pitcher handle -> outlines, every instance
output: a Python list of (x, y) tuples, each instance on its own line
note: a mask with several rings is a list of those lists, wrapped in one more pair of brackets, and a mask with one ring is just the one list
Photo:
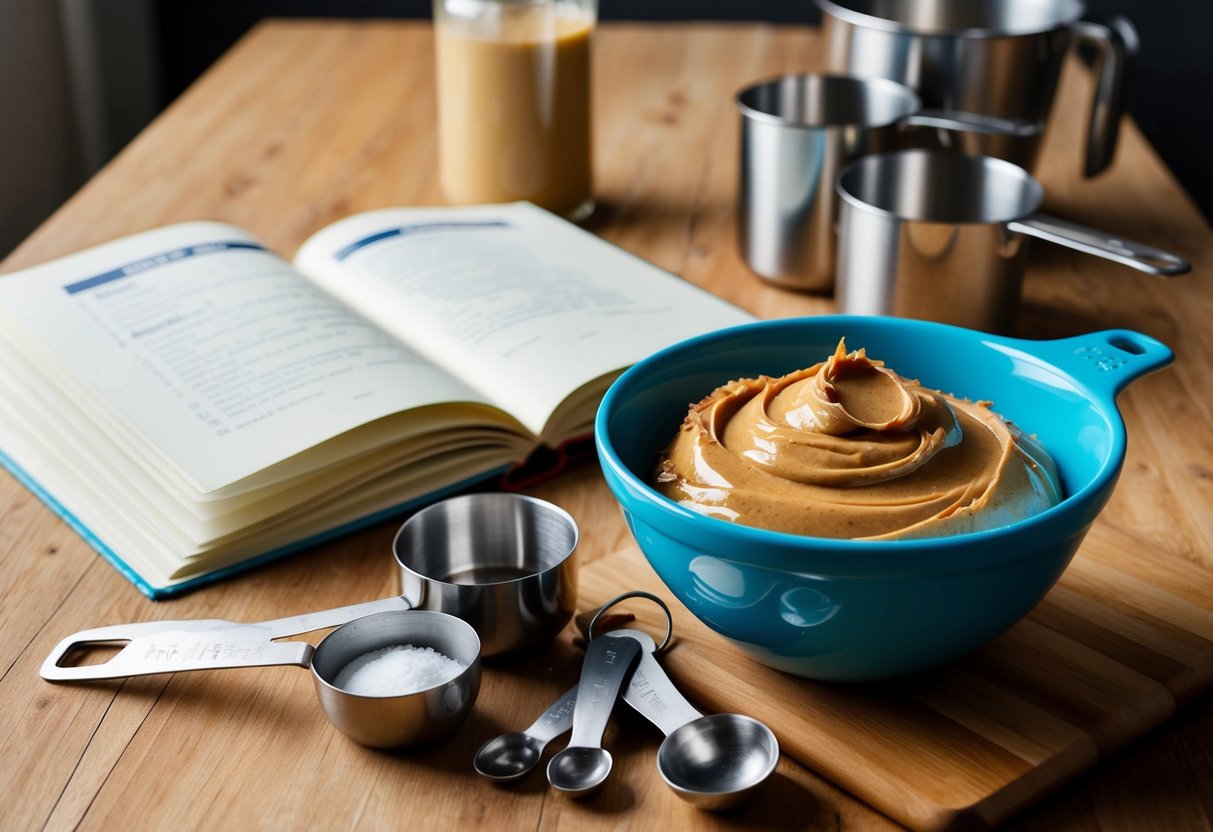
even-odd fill
[(1085, 176), (1092, 177), (1106, 169), (1111, 163), (1117, 141), (1120, 121), (1124, 111), (1130, 64), (1139, 51), (1139, 39), (1136, 30), (1126, 17), (1113, 15), (1098, 19), (1077, 21), (1071, 27), (1080, 43), (1090, 44), (1097, 50), (1096, 67), (1096, 88), (1091, 111), (1084, 171)]

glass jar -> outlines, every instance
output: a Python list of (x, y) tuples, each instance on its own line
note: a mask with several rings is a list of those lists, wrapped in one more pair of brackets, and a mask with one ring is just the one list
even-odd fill
[(526, 200), (572, 219), (582, 219), (592, 211), (591, 187), (590, 46), (597, 15), (597, 0), (434, 0), (441, 187), (449, 202), (461, 204)]

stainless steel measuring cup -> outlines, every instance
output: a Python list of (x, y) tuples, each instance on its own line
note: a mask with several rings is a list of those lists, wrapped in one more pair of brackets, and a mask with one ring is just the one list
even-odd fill
[[(576, 596), (576, 563), (572, 556), (578, 539), (577, 525), (567, 513), (550, 503), (521, 495), (484, 493), (457, 497), (427, 507), (404, 523), (393, 544), (403, 592), (401, 596), (253, 624), (221, 620), (159, 621), (110, 626), (82, 631), (63, 639), (43, 664), (42, 677), (53, 682), (83, 681), (179, 671), (254, 666), (287, 665), (312, 666), (323, 708), (339, 728), (366, 745), (421, 743), (464, 718), (478, 688), (482, 642), (490, 645), (492, 654), (531, 650), (551, 639), (570, 620)], [(392, 643), (403, 644), (414, 633), (428, 645), (468, 665), (458, 692), (443, 692), (450, 702), (435, 702), (425, 697), (391, 706), (360, 704), (352, 710), (341, 705), (350, 695), (331, 685), (341, 666), (331, 656), (352, 657)], [(64, 664), (74, 648), (130, 642), (105, 664), (71, 666)], [(360, 624), (356, 619), (387, 611), (406, 614), (395, 623), (398, 639), (350, 654), (368, 639), (390, 636), (381, 624)], [(305, 643), (277, 643), (274, 639), (344, 624), (314, 649)], [(410, 729), (401, 726), (420, 701), (428, 718)], [(476, 641), (473, 657), (466, 633)], [(442, 650), (438, 645), (445, 644), (460, 655)]]
[(1079, 0), (983, 0), (979, 2), (924, 0), (815, 0), (823, 13), (823, 36), (827, 65), (831, 71), (898, 81), (914, 89), (928, 106), (1013, 118), (1036, 126), (1031, 132), (1017, 137), (991, 134), (964, 136), (960, 149), (968, 153), (998, 156), (1031, 168), (1054, 100), (1063, 59), (1076, 42), (1093, 46), (1097, 50), (1096, 82), (1090, 114), (1084, 172), (1091, 177), (1106, 168), (1114, 154), (1130, 62), (1138, 48), (1137, 34), (1127, 19), (1113, 15), (1101, 21), (1084, 19), (1085, 7)]
[[(410, 611), (404, 598), (392, 598), (282, 619), (246, 624), (221, 620), (165, 621), (111, 626), (82, 631), (60, 641), (41, 667), (42, 678), (52, 682), (77, 682), (196, 670), (290, 665), (310, 668), (320, 706), (333, 725), (356, 742), (376, 748), (395, 748), (431, 742), (449, 734), (463, 722), (476, 700), (480, 683), (480, 642), (470, 625), (442, 613)], [(334, 684), (342, 668), (361, 655), (387, 647), (406, 644), (431, 648), (466, 666), (449, 681), (424, 689), (374, 696), (350, 692)], [(122, 642), (127, 644), (103, 665), (65, 666), (61, 663), (75, 647)], [(327, 627), (345, 621), (315, 646), (304, 642), (277, 642), (272, 640)]]
[(738, 93), (735, 100), (741, 115), (741, 142), (738, 217), (739, 244), (743, 258), (756, 275), (788, 288), (826, 292), (833, 287), (835, 266), (836, 178), (841, 169), (858, 156), (895, 149), (910, 127), (1017, 134), (1031, 127), (1007, 120), (955, 112), (923, 111), (919, 97), (909, 88), (893, 81), (833, 75), (789, 74), (747, 87)]
[(911, 150), (864, 157), (843, 170), (836, 185), (840, 199), (836, 301), (840, 312), (928, 319), (992, 332), (1010, 329), (1018, 305), (1029, 237), (1037, 237), (1155, 275), (1175, 276), (1191, 268), (1183, 258), (1147, 245), (1043, 215), (1037, 211), (1043, 199), (1043, 188), (1026, 170), (1001, 159), (965, 156), (941, 151)]
[(451, 614), (471, 624), (480, 636), (484, 656), (525, 653), (549, 643), (572, 618), (578, 590), (578, 568), (574, 554), (578, 541), (578, 526), (568, 513), (550, 503), (525, 495), (502, 493), (478, 493), (448, 499), (421, 510), (402, 525), (392, 546), (400, 572), (402, 592), (417, 608)]

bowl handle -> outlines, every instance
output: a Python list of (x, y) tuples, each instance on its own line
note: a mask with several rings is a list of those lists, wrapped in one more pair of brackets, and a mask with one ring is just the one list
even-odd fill
[(1097, 393), (1113, 399), (1130, 383), (1142, 376), (1170, 365), (1174, 359), (1173, 351), (1161, 342), (1147, 335), (1131, 330), (1116, 329), (1094, 332), (1068, 338), (1035, 343), (1026, 350), (1051, 362), (1088, 386)]

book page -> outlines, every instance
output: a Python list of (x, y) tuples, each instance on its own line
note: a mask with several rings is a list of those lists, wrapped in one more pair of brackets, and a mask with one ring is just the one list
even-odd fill
[(422, 209), (389, 209), (357, 215), (325, 228), (306, 242), (295, 259), (297, 267), (332, 294), (476, 387), (538, 435), (564, 399), (586, 383), (626, 367), (660, 348), (704, 332), (753, 320), (747, 313), (531, 204)]
[(42, 382), (59, 387), (65, 406), (80, 406), (81, 417), (103, 426), (129, 426), (134, 437), (203, 494), (231, 484), (349, 430), (406, 409), (447, 401), (483, 402), (485, 398), (322, 292), (240, 229), (217, 223), (193, 223), (150, 231), (0, 279), (0, 334), (8, 361), (18, 353), (42, 371)]

